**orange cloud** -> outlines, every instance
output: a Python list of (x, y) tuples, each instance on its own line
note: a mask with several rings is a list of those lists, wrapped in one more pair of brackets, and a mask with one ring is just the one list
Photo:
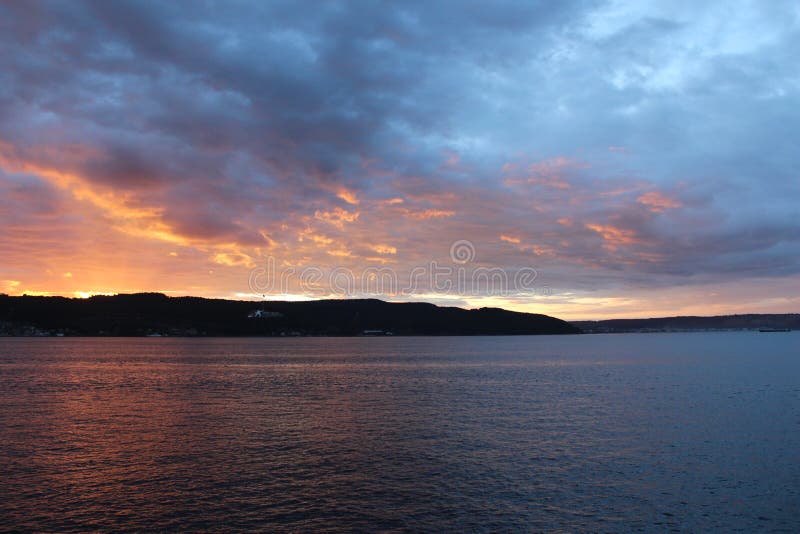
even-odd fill
[(91, 185), (81, 175), (22, 159), (16, 155), (8, 143), (0, 143), (0, 170), (11, 173), (24, 173), (36, 175), (58, 188), (69, 192), (75, 200), (87, 203), (96, 208), (106, 217), (114, 221), (112, 227), (119, 232), (133, 236), (187, 246), (214, 246), (208, 240), (188, 238), (175, 231), (173, 227), (163, 221), (164, 207), (140, 205), (133, 195)]
[(662, 193), (656, 191), (652, 191), (642, 195), (637, 198), (637, 202), (646, 206), (653, 212), (660, 213), (670, 209), (678, 208), (684, 205), (676, 199), (667, 196)]
[[(315, 232), (313, 228), (308, 228), (298, 233), (298, 242), (311, 241), (316, 245), (318, 250), (330, 256), (341, 257), (351, 257), (352, 253), (347, 247), (345, 243)], [(314, 261), (314, 256), (307, 256), (302, 259), (305, 260), (297, 265), (301, 265), (310, 261)]]
[(350, 257), (352, 254), (349, 250), (345, 249), (333, 249), (331, 250), (326, 250), (326, 253), (332, 256), (341, 257)]
[(246, 254), (239, 252), (220, 252), (213, 255), (211, 259), (215, 263), (226, 266), (233, 267), (245, 267), (252, 268), (256, 266), (256, 265), (252, 258)]
[(309, 228), (304, 230), (298, 234), (298, 241), (302, 242), (307, 239), (308, 239), (319, 245), (325, 245), (332, 244), (334, 240), (325, 236), (320, 234), (316, 234), (313, 229)]
[(355, 221), (359, 218), (360, 213), (356, 211), (352, 212), (337, 207), (330, 211), (323, 211), (317, 210), (314, 215), (315, 218), (332, 225), (340, 229), (343, 229), (345, 223), (351, 223)]
[(336, 196), (347, 203), (353, 205), (358, 205), (360, 202), (355, 192), (349, 190), (344, 188), (343, 188), (338, 191)]
[(526, 244), (521, 244), (521, 239), (516, 237), (502, 234), (500, 236), (501, 241), (507, 242), (518, 246), (516, 248), (521, 251), (526, 252), (532, 252), (537, 255), (554, 255), (554, 248), (548, 245)]
[[(572, 184), (568, 182), (564, 174), (573, 169), (580, 169), (588, 167), (586, 164), (563, 156), (558, 156), (528, 165), (524, 172), (524, 176), (520, 177), (510, 177), (505, 180), (506, 185), (537, 185), (559, 189), (567, 189), (572, 187)], [(503, 166), (503, 171), (507, 173), (519, 173), (519, 165), (508, 163)]]
[[(0, 169), (9, 173), (22, 173), (33, 174), (41, 177), (60, 188), (70, 191), (77, 200), (87, 201), (97, 207), (118, 218), (137, 219), (142, 219), (159, 217), (163, 212), (160, 208), (132, 206), (132, 199), (130, 195), (118, 194), (110, 190), (99, 192), (88, 186), (82, 178), (76, 174), (63, 171), (34, 163), (12, 158), (0, 151)], [(4, 148), (1, 144), (0, 149)]]
[(387, 245), (382, 245), (378, 244), (380, 245), (375, 245), (371, 247), (372, 250), (380, 254), (396, 254), (397, 250), (395, 247)]
[(522, 241), (520, 239), (515, 237), (504, 235), (500, 235), (500, 237), (501, 241), (502, 241), (514, 244), (518, 244)]
[(442, 218), (454, 216), (456, 212), (451, 210), (431, 209), (419, 211), (414, 211), (406, 210), (405, 213), (406, 217), (419, 220), (435, 218)]
[(553, 248), (547, 245), (539, 245), (534, 244), (530, 245), (522, 245), (519, 250), (526, 251), (532, 251), (535, 255), (544, 256), (551, 256), (555, 254), (555, 252)]
[(640, 243), (636, 236), (634, 231), (609, 225), (590, 224), (586, 224), (585, 227), (600, 234), (604, 241), (604, 247), (609, 250), (613, 251), (622, 246), (626, 246)]

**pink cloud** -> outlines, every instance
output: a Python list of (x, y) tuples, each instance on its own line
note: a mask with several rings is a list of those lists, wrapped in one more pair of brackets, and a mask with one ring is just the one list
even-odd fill
[(636, 200), (641, 204), (645, 205), (652, 211), (656, 213), (661, 213), (669, 209), (674, 209), (684, 206), (681, 202), (674, 198), (657, 191), (652, 191), (639, 196)]

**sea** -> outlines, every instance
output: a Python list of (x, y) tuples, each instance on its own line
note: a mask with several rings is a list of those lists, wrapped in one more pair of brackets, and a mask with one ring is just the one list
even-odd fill
[(487, 337), (244, 338), (0, 338), (0, 531), (525, 532), (800, 532), (800, 333), (711, 332), (691, 333)]

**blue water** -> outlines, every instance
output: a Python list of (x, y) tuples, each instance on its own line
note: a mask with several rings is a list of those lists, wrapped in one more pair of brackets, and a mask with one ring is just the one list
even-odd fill
[(64, 531), (110, 530), (435, 531), (800, 531), (800, 333), (633, 334), (538, 337), (226, 339), (0, 339), (0, 530)]

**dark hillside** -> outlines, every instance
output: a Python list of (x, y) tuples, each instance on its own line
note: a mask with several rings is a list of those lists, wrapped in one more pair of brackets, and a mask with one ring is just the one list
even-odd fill
[(59, 297), (0, 296), (0, 332), (9, 335), (85, 335), (136, 336), (160, 334), (164, 335), (265, 336), (292, 335), (351, 335), (392, 333), (396, 335), (477, 335), (578, 333), (579, 329), (561, 320), (544, 315), (513, 312), (495, 308), (472, 310), (421, 303), (389, 303), (375, 299), (359, 300), (330, 300), (299, 302), (261, 302), (206, 299), (195, 297), (168, 297), (161, 294), (143, 293), (78, 299)]

